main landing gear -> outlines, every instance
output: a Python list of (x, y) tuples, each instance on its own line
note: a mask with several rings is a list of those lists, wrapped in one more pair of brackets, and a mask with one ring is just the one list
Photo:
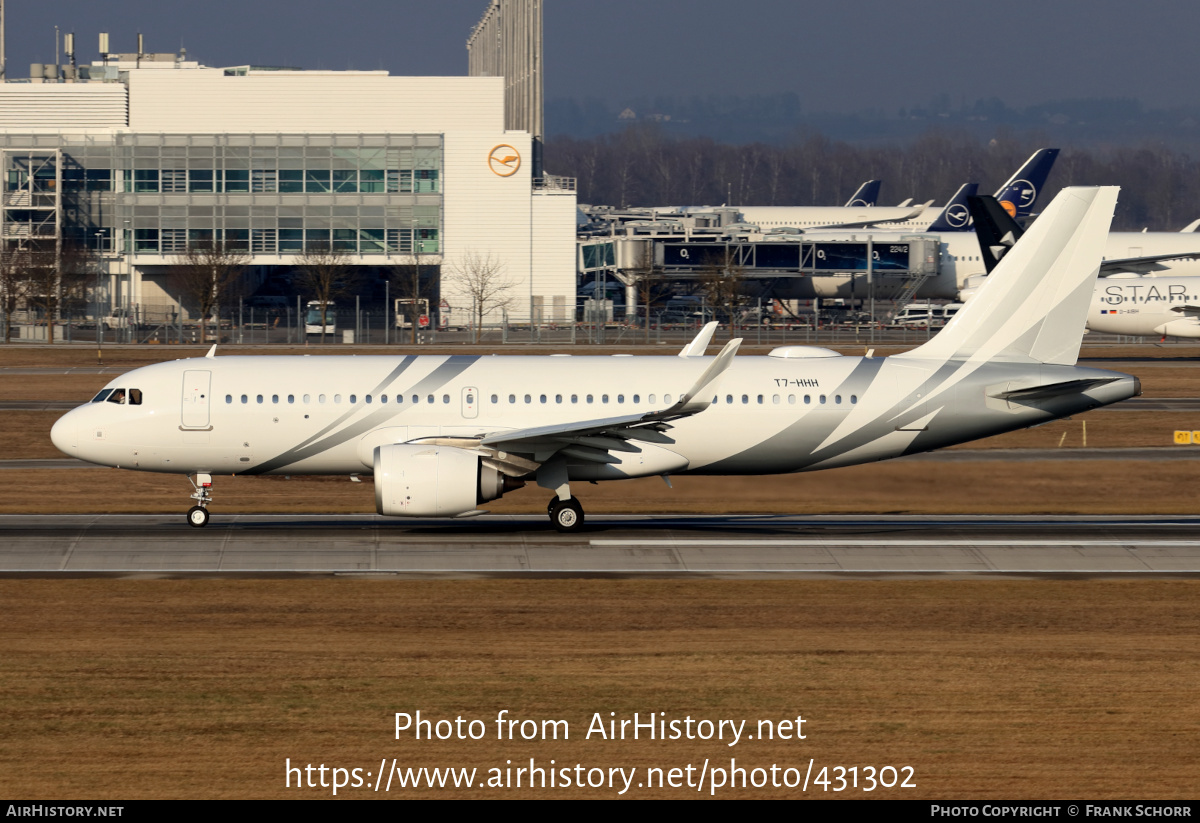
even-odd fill
[(561, 455), (556, 455), (538, 468), (536, 476), (537, 484), (542, 487), (556, 492), (556, 496), (549, 501), (547, 511), (552, 524), (559, 532), (574, 532), (580, 530), (584, 523), (584, 514), (582, 506), (579, 501), (570, 495), (569, 480), (566, 458)]
[(573, 497), (563, 500), (555, 497), (550, 500), (547, 508), (548, 514), (552, 523), (558, 531), (566, 533), (580, 530), (584, 523), (584, 513), (583, 508), (579, 501)]
[(212, 483), (211, 474), (198, 473), (193, 476), (189, 474), (188, 478), (194, 489), (191, 499), (196, 500), (197, 504), (187, 511), (187, 520), (190, 526), (200, 528), (208, 524), (210, 517), (207, 507), (212, 499), (211, 491)]

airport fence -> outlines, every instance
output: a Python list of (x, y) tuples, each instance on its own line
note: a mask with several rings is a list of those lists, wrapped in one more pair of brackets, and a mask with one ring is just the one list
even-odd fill
[[(634, 347), (680, 347), (693, 338), (703, 325), (700, 319), (672, 323), (661, 317), (624, 322), (620, 319), (537, 323), (504, 320), (477, 327), (471, 324), (444, 324), (442, 328), (398, 326), (393, 314), (377, 308), (339, 307), (333, 326), (324, 334), (307, 332), (295, 306), (267, 308), (242, 304), (201, 326), (197, 321), (184, 319), (173, 305), (139, 305), (129, 312), (102, 317), (98, 324), (94, 317), (67, 317), (54, 323), (53, 339), (56, 344), (124, 344), (165, 345), (215, 343), (230, 345), (294, 345), (437, 346), (476, 344), (492, 348), (527, 345)], [(740, 336), (748, 346), (917, 346), (937, 333), (937, 328), (900, 328), (860, 317), (852, 321), (813, 323), (811, 315), (758, 322), (722, 323), (713, 339), (715, 345)], [(12, 329), (5, 329), (0, 317), (0, 340), (44, 344), (50, 336), (46, 321), (19, 311), (11, 319)], [(1159, 339), (1135, 338), (1087, 334), (1083, 345), (1160, 343)]]

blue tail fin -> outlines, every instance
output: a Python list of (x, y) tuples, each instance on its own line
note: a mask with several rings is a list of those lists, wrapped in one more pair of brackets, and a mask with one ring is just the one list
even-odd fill
[(863, 184), (852, 196), (849, 201), (844, 205), (846, 207), (876, 206), (881, 184), (881, 180), (869, 180)]
[(1024, 233), (1024, 229), (1020, 225), (997, 201), (994, 196), (985, 196), (968, 197), (968, 203), (986, 271), (989, 275), (1004, 255), (1011, 249)]
[(994, 195), (1004, 209), (1016, 219), (1026, 218), (1031, 214), (1038, 196), (1043, 187), (1059, 153), (1060, 149), (1042, 149), (1035, 152)]
[(967, 231), (971, 230), (971, 218), (967, 203), (967, 197), (975, 195), (979, 186), (975, 183), (968, 183), (963, 185), (949, 202), (935, 221), (926, 229), (931, 232), (944, 232)]

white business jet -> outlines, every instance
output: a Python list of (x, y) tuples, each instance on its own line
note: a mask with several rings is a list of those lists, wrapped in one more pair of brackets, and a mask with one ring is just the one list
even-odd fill
[(1116, 202), (1117, 188), (1072, 188), (1063, 191), (982, 286), (977, 296), (933, 339), (913, 351), (889, 357), (847, 357), (822, 348), (785, 347), (761, 357), (735, 357), (740, 341), (730, 341), (716, 357), (703, 356), (716, 324), (711, 324), (677, 356), (379, 356), (373, 357), (213, 356), (152, 365), (126, 373), (54, 425), (51, 437), (63, 452), (93, 463), (145, 471), (186, 474), (196, 488), (187, 520), (196, 527), (207, 524), (213, 474), (374, 474), (377, 511), (385, 515), (420, 517), (462, 516), (530, 481), (555, 493), (547, 508), (554, 526), (566, 532), (582, 527), (584, 512), (570, 483), (677, 474), (741, 475), (798, 472), (859, 464), (925, 451), (1030, 426), (1139, 395), (1140, 383), (1134, 376), (1075, 366), (1102, 245)]

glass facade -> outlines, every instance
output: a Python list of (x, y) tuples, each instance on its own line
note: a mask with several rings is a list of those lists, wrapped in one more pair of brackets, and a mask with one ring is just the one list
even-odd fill
[(8, 134), (0, 137), (0, 146), (62, 150), (63, 238), (107, 251), (125, 250), (133, 255), (173, 256), (197, 241), (216, 240), (258, 255), (296, 255), (308, 248), (331, 247), (362, 256), (439, 252), (441, 248), (443, 144), (441, 135), (353, 135), (253, 134), (189, 135), (121, 134), (107, 137)]

